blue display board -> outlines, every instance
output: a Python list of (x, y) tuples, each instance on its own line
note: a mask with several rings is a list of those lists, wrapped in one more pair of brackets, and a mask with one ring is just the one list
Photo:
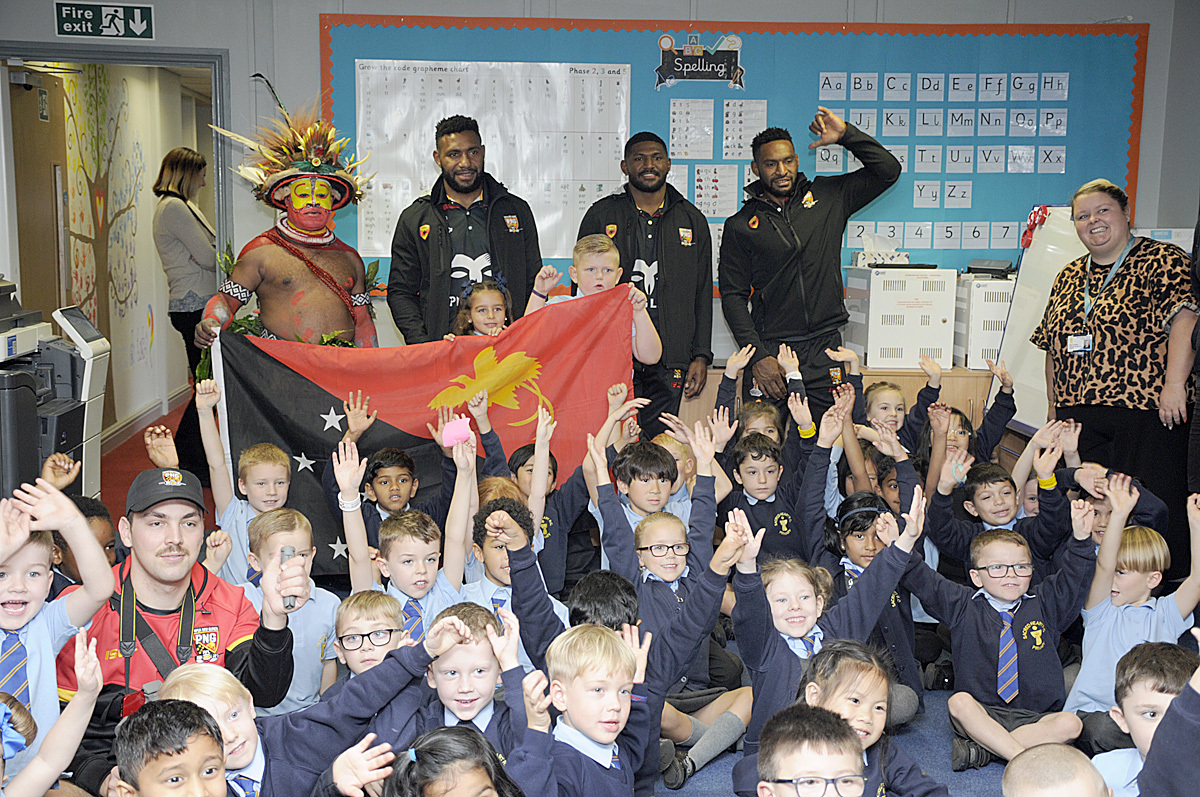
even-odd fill
[[(749, 140), (763, 125), (789, 127), (808, 177), (841, 173), (858, 166), (838, 147), (808, 151), (808, 125), (820, 104), (870, 132), (905, 161), (901, 180), (854, 218), (847, 235), (844, 264), (863, 246), (859, 231), (882, 233), (917, 261), (962, 269), (972, 258), (1016, 259), (1024, 217), (1033, 204), (1066, 201), (1080, 184), (1100, 176), (1112, 179), (1136, 199), (1138, 149), (1148, 25), (986, 26), (849, 25), (830, 27), (726, 23), (536, 19), (479, 19), (323, 14), (320, 19), (324, 113), (353, 142), (356, 134), (355, 64), (361, 58), (441, 61), (630, 64), (629, 115), (631, 131), (654, 130), (671, 144), (674, 168), (688, 167), (688, 181), (675, 183), (706, 212), (718, 235), (720, 223), (741, 205), (741, 187), (749, 178)], [(339, 212), (339, 234), (352, 245), (356, 243), (354, 208)], [(436, 118), (429, 118), (430, 151)], [(512, 184), (520, 175), (496, 174)], [(708, 152), (705, 119), (712, 134)]]

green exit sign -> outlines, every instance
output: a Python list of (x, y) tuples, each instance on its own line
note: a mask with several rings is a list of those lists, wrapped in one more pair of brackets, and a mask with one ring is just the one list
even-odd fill
[(155, 39), (153, 8), (149, 5), (110, 5), (69, 2), (55, 2), (56, 30), (58, 36), (130, 39)]

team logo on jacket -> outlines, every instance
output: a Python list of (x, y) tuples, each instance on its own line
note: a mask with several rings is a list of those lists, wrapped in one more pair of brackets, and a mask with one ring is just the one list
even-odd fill
[(615, 237), (618, 228), (616, 224), (608, 224), (605, 229), (605, 233), (610, 239)]
[(1028, 639), (1032, 638), (1034, 642), (1032, 646), (1032, 650), (1042, 650), (1045, 646), (1045, 641), (1044, 636), (1046, 632), (1046, 627), (1040, 620), (1035, 620), (1026, 624), (1022, 630), (1022, 639)]
[(195, 653), (195, 661), (201, 663), (217, 663), (220, 657), (219, 652), (219, 628), (215, 626), (206, 626), (193, 629), (193, 641)]
[(749, 220), (748, 225), (750, 229), (757, 229), (759, 225), (759, 218), (755, 215)]
[(786, 512), (782, 512), (777, 514), (774, 520), (774, 524), (778, 531), (779, 536), (788, 536), (791, 532), (790, 526), (792, 519), (790, 514)]
[(504, 218), (507, 228), (510, 233), (516, 233), (520, 232), (520, 227), (518, 217), (515, 215), (506, 215)]
[(802, 200), (802, 204), (805, 209), (810, 208), (814, 206), (817, 201), (812, 195), (811, 190), (804, 195)]
[(679, 228), (680, 245), (687, 247), (692, 246), (693, 242), (693, 234), (691, 228)]
[(422, 240), (427, 240), (430, 230), (430, 224), (424, 224), (419, 227), (419, 234)]
[(829, 373), (831, 380), (834, 385), (840, 385), (843, 379), (841, 367), (829, 367)]

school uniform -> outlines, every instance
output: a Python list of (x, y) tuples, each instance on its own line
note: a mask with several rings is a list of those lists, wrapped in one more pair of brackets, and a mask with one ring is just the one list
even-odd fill
[(527, 721), (522, 682), (525, 675), (524, 669), (518, 666), (500, 674), (504, 690), (504, 702), (494, 700), (470, 721), (461, 721), (435, 696), (404, 724), (403, 710), (391, 712), (390, 706), (383, 709), (372, 723), (371, 730), (378, 734), (378, 743), (388, 742), (396, 750), (407, 748), (421, 735), (438, 727), (471, 724), (484, 735), (504, 762), (520, 742), (527, 729)]
[[(461, 600), (477, 604), (494, 613), (501, 608), (513, 608), (513, 592), (511, 586), (504, 586), (496, 584), (486, 577), (478, 581), (465, 584), (460, 592)], [(529, 672), (535, 669), (522, 641), (518, 648), (518, 659), (525, 671)], [(550, 597), (555, 612), (565, 627), (568, 623), (568, 611), (566, 606), (554, 598)]]
[(423, 697), (410, 685), (423, 678), (431, 659), (423, 645), (402, 647), (389, 653), (377, 666), (351, 679), (336, 698), (320, 702), (297, 713), (272, 717), (259, 716), (254, 720), (258, 733), (259, 767), (253, 762), (242, 770), (226, 770), (229, 797), (245, 797), (246, 788), (234, 783), (239, 775), (249, 776), (255, 781), (247, 785), (260, 797), (290, 797), (309, 794), (338, 755), (361, 740), (374, 716), (385, 706), (407, 703), (414, 714)]
[[(753, 692), (753, 707), (744, 742), (744, 751), (748, 755), (757, 751), (760, 732), (769, 718), (795, 701), (799, 684), (808, 664), (808, 656), (819, 651), (824, 639), (847, 639), (865, 642), (909, 563), (910, 554), (889, 545), (874, 560), (847, 596), (837, 604), (827, 608), (805, 640), (787, 638), (775, 629), (760, 571), (751, 574), (736, 572), (732, 581), (737, 600), (732, 616), (740, 653), (751, 676)], [(806, 640), (812, 645), (811, 653), (806, 652), (802, 643)], [(797, 649), (806, 654), (803, 659)]]
[(248, 560), (249, 548), (248, 525), (258, 514), (246, 500), (235, 497), (230, 501), (225, 510), (218, 516), (217, 523), (220, 528), (227, 533), (231, 540), (230, 553), (218, 573), (220, 578), (230, 584), (241, 585), (251, 583), (252, 579), (256, 581), (260, 574), (256, 569), (251, 567)]
[(440, 568), (432, 586), (422, 598), (415, 599), (400, 590), (392, 580), (385, 588), (378, 584), (373, 584), (372, 589), (385, 592), (399, 601), (403, 609), (410, 614), (415, 608), (420, 613), (420, 630), (422, 634), (430, 629), (438, 615), (445, 609), (462, 601), (460, 594), (451, 584)]
[(985, 592), (954, 583), (934, 572), (922, 562), (913, 563), (901, 582), (920, 600), (927, 610), (950, 629), (955, 677), (955, 690), (968, 693), (984, 706), (1005, 709), (1016, 709), (1045, 714), (1062, 710), (1066, 698), (1062, 666), (1057, 650), (1060, 634), (1073, 621), (1089, 587), (1094, 570), (1095, 552), (1091, 539), (1073, 539), (1061, 570), (1049, 576), (1037, 587), (1036, 594), (1027, 594), (1012, 607), (1012, 636), (1017, 649), (1018, 694), (1008, 703), (998, 694), (999, 643), (1003, 625), (1000, 611), (991, 604)]
[[(784, 402), (780, 409), (784, 424), (785, 430), (789, 430), (783, 445), (783, 463), (785, 473), (793, 473), (798, 480), (807, 453), (794, 445), (789, 447), (786, 442), (797, 433), (797, 428)], [(724, 376), (719, 383), (715, 407), (727, 409), (731, 422), (738, 417), (737, 400), (737, 379)], [(735, 493), (739, 491), (738, 483), (734, 477), (734, 468), (728, 454), (733, 446), (729, 445), (724, 452), (718, 452), (716, 461), (726, 472)], [(796, 376), (794, 371), (792, 376), (786, 380), (789, 393), (797, 393), (803, 398), (805, 394), (803, 379)], [(718, 510), (724, 513), (726, 504), (724, 500)], [(763, 401), (773, 401), (764, 396)]]
[(565, 583), (568, 542), (568, 537), (573, 525), (588, 507), (589, 501), (587, 486), (584, 479), (582, 466), (578, 466), (564, 484), (547, 496), (540, 529), (543, 547), (537, 553), (548, 592), (553, 596), (563, 592)]
[[(1135, 748), (1127, 748), (1102, 753), (1092, 758), (1092, 763), (1102, 776), (1107, 786), (1112, 789), (1112, 797), (1138, 797), (1140, 793), (1139, 788), (1139, 778), (1144, 766), (1144, 762), (1139, 751)], [(1161, 792), (1146, 792), (1157, 795)], [(1155, 739), (1159, 738), (1155, 732)]]
[[(277, 706), (255, 709), (262, 716), (275, 716), (294, 712), (317, 703), (320, 697), (320, 688), (325, 661), (336, 660), (336, 651), (333, 644), (336, 637), (335, 619), (340, 600), (335, 594), (319, 587), (310, 579), (310, 599), (289, 616), (288, 624), (293, 636), (293, 673), (290, 686), (283, 700)], [(243, 588), (247, 598), (261, 615), (263, 596), (261, 588), (247, 583)]]
[[(1038, 486), (1039, 514), (1033, 517), (1018, 518), (1011, 522), (1011, 529), (1026, 539), (1035, 568), (1032, 584), (1036, 585), (1049, 574), (1060, 569), (1051, 564), (1057, 551), (1065, 543), (1070, 546), (1071, 530), (1070, 505), (1063, 492), (1056, 487), (1048, 489)], [(941, 554), (962, 561), (968, 569), (971, 565), (970, 547), (972, 540), (981, 532), (991, 527), (980, 520), (960, 520), (954, 517), (953, 498), (934, 491), (928, 510), (925, 535), (937, 547)]]
[(530, 742), (514, 751), (505, 768), (527, 795), (571, 797), (629, 797), (634, 791), (634, 778), (644, 759), (650, 740), (650, 709), (647, 702), (647, 684), (639, 684), (634, 687), (628, 719), (617, 740), (612, 745), (601, 745), (570, 726), (560, 717), (551, 734), (527, 729), (525, 735)]
[[(843, 599), (863, 572), (847, 558), (831, 552), (826, 548), (824, 536), (827, 517), (821, 489), (830, 464), (830, 449), (816, 446), (810, 456), (800, 491), (800, 526), (806, 541), (805, 559), (811, 566), (823, 566), (833, 575), (834, 591), (829, 602), (831, 606)], [(897, 680), (915, 692), (919, 710), (924, 710), (922, 672), (915, 655), (915, 634), (908, 590), (900, 588), (893, 592), (871, 634), (870, 642), (888, 651), (893, 661)], [(910, 461), (906, 459), (896, 463), (901, 507), (910, 505), (917, 481), (916, 473)], [(921, 551), (919, 544), (914, 550)]]
[[(693, 572), (698, 575), (708, 567), (713, 555), (713, 528), (716, 516), (715, 479), (711, 476), (697, 476), (692, 496), (692, 516), (688, 525), (687, 538), (690, 548), (683, 573), (673, 582), (667, 583), (647, 570), (641, 573), (634, 545), (634, 531), (627, 521), (615, 493), (602, 487), (599, 492), (600, 510), (606, 520), (601, 538), (602, 548), (608, 552), (612, 570), (630, 580), (637, 591), (642, 633), (649, 632), (657, 639), (662, 637), (664, 629), (677, 622), (694, 588)], [(690, 662), (686, 670), (668, 688), (669, 693), (707, 689), (709, 682), (707, 646), (708, 635), (718, 619), (719, 605), (708, 613), (710, 621), (707, 630), (684, 659)]]
[(1138, 780), (1141, 791), (1150, 797), (1193, 797), (1200, 779), (1200, 694), (1188, 683), (1180, 695), (1173, 700), (1159, 724)]

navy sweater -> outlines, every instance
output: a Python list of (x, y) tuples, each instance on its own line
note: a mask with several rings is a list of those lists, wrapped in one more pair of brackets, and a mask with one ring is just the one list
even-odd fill
[(311, 792), (323, 773), (343, 751), (358, 743), (367, 732), (372, 719), (385, 706), (408, 704), (414, 712), (423, 699), (418, 690), (407, 688), (423, 677), (431, 660), (423, 645), (398, 648), (390, 653), (378, 665), (350, 680), (337, 696), (291, 714), (256, 718), (255, 723), (265, 758), (265, 769), (259, 792), (262, 797), (290, 797)]
[[(830, 604), (843, 600), (853, 586), (854, 578), (841, 563), (841, 555), (829, 551), (825, 545), (824, 533), (827, 516), (824, 505), (824, 489), (832, 450), (818, 446), (812, 451), (801, 488), (801, 529), (805, 535), (809, 565), (825, 567), (833, 576), (835, 589)], [(897, 679), (916, 693), (920, 707), (923, 711), (923, 692), (922, 671), (915, 658), (915, 636), (909, 592), (902, 588), (894, 592), (882, 612), (869, 641), (888, 650), (895, 666)], [(917, 475), (910, 461), (906, 459), (896, 463), (901, 507), (910, 506), (917, 481)], [(914, 549), (921, 556), (924, 547), (919, 543)]]
[[(896, 742), (885, 735), (875, 744), (866, 750), (866, 765), (863, 773), (867, 778), (864, 797), (887, 794), (902, 797), (950, 797), (947, 787), (933, 780)], [(741, 797), (754, 797), (757, 793), (757, 753), (745, 756), (734, 765), (733, 774), (735, 793)]]
[[(689, 574), (676, 579), (676, 591), (672, 591), (671, 585), (653, 578), (643, 579), (634, 547), (634, 534), (624, 510), (615, 492), (602, 486), (598, 492), (599, 509), (604, 519), (604, 529), (601, 542), (609, 560), (611, 570), (630, 580), (635, 586), (638, 596), (640, 627), (643, 632), (651, 632), (656, 639), (662, 639), (667, 628), (679, 621), (683, 608), (713, 556), (713, 534), (715, 519), (715, 479), (711, 476), (697, 476), (692, 498), (692, 508), (687, 538), (691, 548), (686, 558)], [(683, 656), (683, 661), (690, 663), (668, 689), (669, 693), (707, 688), (709, 683), (708, 636), (718, 618), (719, 604), (716, 611), (707, 613), (711, 622), (691, 650)]]
[[(1069, 545), (1072, 528), (1069, 503), (1059, 488), (1045, 489), (1038, 487), (1039, 512), (1037, 516), (1016, 519), (1012, 529), (1027, 540), (1035, 567), (1033, 584), (1037, 584), (1056, 568), (1051, 564), (1057, 550), (1065, 544)], [(925, 534), (937, 547), (941, 554), (963, 562), (968, 569), (971, 565), (970, 547), (973, 539), (987, 527), (979, 520), (970, 521), (954, 518), (953, 498), (935, 491), (929, 506)]]
[[(451, 457), (442, 457), (441, 483), (435, 496), (428, 501), (410, 505), (409, 509), (423, 512), (431, 517), (441, 529), (445, 526), (457, 476), (456, 465)], [(500, 439), (494, 430), (479, 436), (486, 457), (480, 471), (481, 477), (496, 476), (509, 477), (506, 456)], [(322, 476), (322, 487), (334, 517), (340, 520), (342, 515), (338, 502), (339, 491), (333, 469), (332, 457), (326, 463)], [(370, 547), (378, 547), (378, 533), (382, 520), (374, 502), (364, 500), (361, 511)]]
[(541, 527), (544, 545), (538, 556), (547, 591), (555, 596), (562, 592), (565, 584), (568, 537), (573, 525), (587, 508), (589, 497), (581, 466), (579, 466), (562, 486), (547, 496)]
[[(647, 740), (656, 740), (667, 690), (683, 673), (691, 661), (686, 657), (700, 642), (706, 640), (719, 612), (727, 579), (705, 565), (676, 620), (662, 630), (662, 636), (655, 636), (649, 650), (646, 679), (649, 706)], [(513, 594), (512, 606), (519, 619), (522, 641), (535, 667), (545, 671), (545, 651), (554, 638), (566, 630), (554, 610), (536, 567), (536, 558), (527, 546), (508, 553)], [(644, 753), (643, 761), (636, 779), (635, 794), (653, 796), (655, 783), (658, 779), (658, 745), (651, 743)]]
[(1138, 779), (1139, 791), (1148, 797), (1194, 797), (1200, 778), (1200, 695), (1188, 684), (1182, 693), (1172, 701), (1160, 722)]
[(924, 562), (914, 562), (904, 577), (904, 583), (930, 614), (946, 625), (951, 632), (956, 691), (966, 692), (984, 705), (1019, 708), (1041, 713), (1061, 711), (1066, 696), (1062, 665), (1057, 650), (1060, 635), (1079, 615), (1094, 572), (1096, 548), (1090, 539), (1072, 539), (1061, 570), (1044, 579), (1034, 594), (1024, 598), (1014, 612), (1013, 633), (1018, 653), (1018, 695), (1007, 705), (997, 693), (998, 647), (1003, 623), (999, 612), (977, 590), (950, 581), (929, 568)]
[[(752, 716), (745, 735), (744, 750), (747, 755), (757, 751), (759, 734), (770, 717), (795, 701), (799, 684), (809, 662), (794, 654), (774, 625), (760, 573), (748, 574), (739, 571), (734, 574), (733, 585), (737, 600), (732, 617), (740, 654), (751, 676), (753, 691)], [(909, 554), (890, 545), (875, 558), (846, 598), (826, 610), (816, 623), (827, 639), (847, 639), (863, 642), (867, 640), (909, 563)]]
[(524, 743), (514, 751), (505, 768), (527, 796), (534, 797), (626, 797), (633, 793), (635, 776), (643, 762), (650, 738), (651, 716), (647, 696), (647, 684), (635, 685), (628, 719), (617, 740), (621, 768), (603, 766), (564, 742), (555, 740), (551, 734), (527, 729)]
[[(522, 684), (525, 673), (523, 667), (518, 666), (502, 673), (501, 677), (504, 688), (504, 703), (493, 701), (493, 715), (483, 733), (504, 762), (519, 743), (528, 727)], [(421, 734), (445, 725), (445, 707), (436, 696), (417, 713), (415, 724), (411, 725), (411, 736), (404, 734), (395, 741), (381, 736), (378, 742), (389, 742), (394, 749), (407, 748)]]

